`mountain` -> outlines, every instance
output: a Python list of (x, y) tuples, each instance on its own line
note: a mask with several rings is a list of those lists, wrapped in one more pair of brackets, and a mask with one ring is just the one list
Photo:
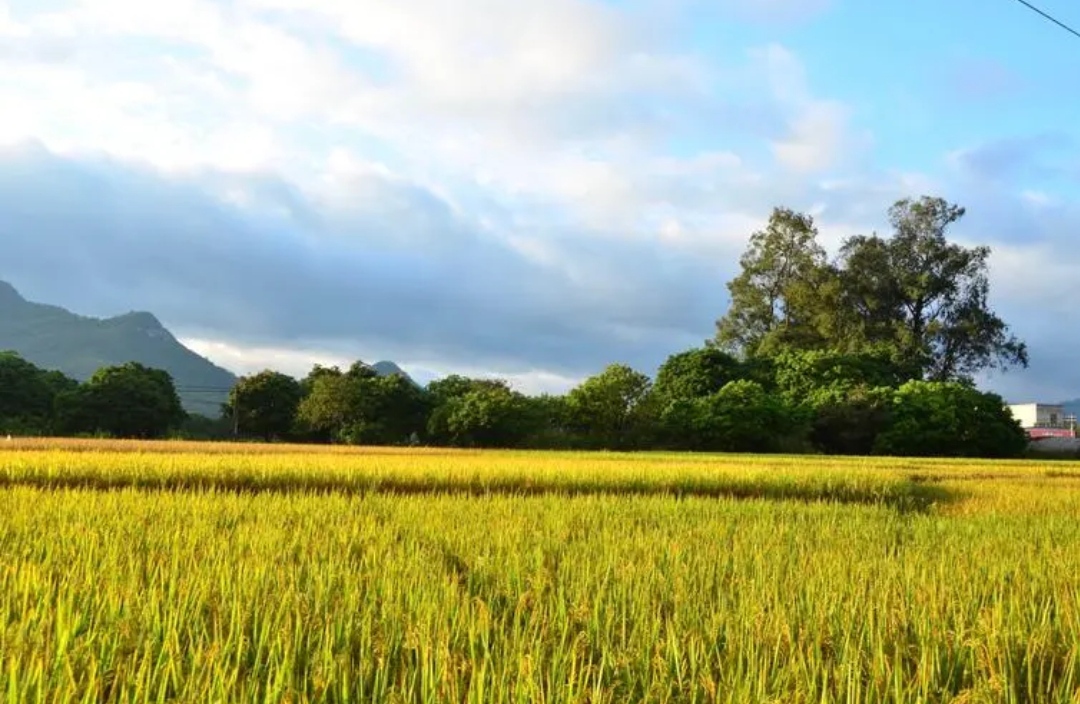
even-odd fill
[(29, 302), (10, 284), (0, 281), (0, 350), (12, 350), (39, 367), (58, 370), (75, 379), (84, 381), (100, 368), (135, 361), (150, 367), (167, 370), (172, 376), (185, 407), (190, 412), (216, 417), (236, 379), (232, 373), (214, 364), (184, 346), (150, 313), (136, 312), (105, 319), (80, 316), (60, 307)]
[(416, 382), (409, 375), (394, 362), (383, 360), (375, 363), (371, 365), (375, 372), (381, 376), (389, 376), (393, 374), (397, 374), (416, 385)]

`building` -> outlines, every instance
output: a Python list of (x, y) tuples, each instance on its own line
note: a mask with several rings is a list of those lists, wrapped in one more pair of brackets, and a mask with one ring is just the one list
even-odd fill
[(1009, 405), (1008, 408), (1031, 438), (1054, 437), (1074, 437), (1076, 428), (1076, 416), (1066, 415), (1063, 405), (1049, 404), (1030, 403)]

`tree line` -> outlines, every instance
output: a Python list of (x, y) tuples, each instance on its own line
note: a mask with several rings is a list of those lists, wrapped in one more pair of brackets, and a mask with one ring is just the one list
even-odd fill
[(556, 449), (664, 450), (1009, 457), (1024, 453), (1028, 439), (999, 396), (976, 389), (973, 377), (983, 369), (1027, 365), (1027, 350), (988, 305), (987, 247), (966, 248), (947, 240), (946, 229), (964, 215), (964, 209), (938, 198), (899, 201), (888, 211), (892, 234), (849, 237), (830, 261), (810, 215), (775, 208), (766, 228), (753, 234), (737, 275), (728, 285), (732, 304), (704, 345), (669, 356), (653, 378), (625, 364), (613, 364), (564, 394), (525, 395), (501, 380), (449, 376), (422, 387), (401, 374), (382, 376), (360, 360), (346, 369), (317, 365), (301, 380), (271, 369), (239, 379), (218, 419), (186, 418), (169, 375), (134, 363), (101, 370), (83, 385), (39, 369), (10, 354), (0, 356), (0, 431), (108, 434), (121, 437), (212, 436), (319, 443)]

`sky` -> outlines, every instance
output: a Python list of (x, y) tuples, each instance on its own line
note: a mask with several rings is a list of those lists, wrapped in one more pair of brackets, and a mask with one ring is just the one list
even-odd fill
[[(503, 377), (525, 392), (562, 391), (617, 361), (651, 374), (666, 357), (711, 338), (747, 240), (778, 205), (813, 214), (829, 250), (853, 234), (887, 233), (886, 210), (898, 198), (934, 195), (964, 206), (968, 213), (949, 235), (958, 242), (991, 246), (991, 304), (1030, 348), (1030, 367), (980, 379), (1013, 403), (1080, 397), (1080, 239), (1080, 41), (1013, 0), (643, 0), (175, 0), (0, 0), (0, 275), (28, 297), (97, 317), (148, 309), (190, 347), (242, 375), (270, 367), (302, 377), (313, 364), (391, 359), (422, 380), (453, 373)], [(1080, 8), (1068, 0), (1041, 0), (1040, 8), (1080, 26)]]

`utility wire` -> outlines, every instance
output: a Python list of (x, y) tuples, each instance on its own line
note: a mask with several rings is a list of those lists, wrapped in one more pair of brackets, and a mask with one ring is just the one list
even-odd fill
[(1080, 32), (1032, 4), (1026, 0), (1015, 0), (1034, 12), (1075, 36), (1075, 37), (1080, 38)]

